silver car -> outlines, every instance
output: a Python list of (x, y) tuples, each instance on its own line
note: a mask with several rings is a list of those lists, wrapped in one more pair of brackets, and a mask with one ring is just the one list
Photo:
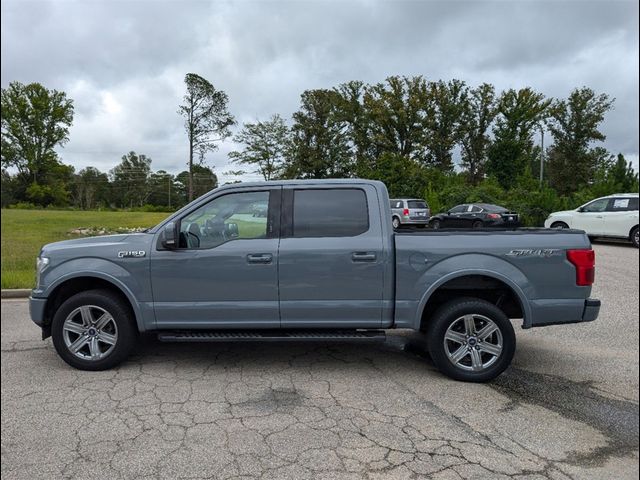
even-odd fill
[(393, 228), (397, 229), (404, 225), (415, 225), (420, 227), (424, 227), (428, 224), (430, 217), (430, 210), (425, 200), (419, 199), (390, 199), (390, 205), (392, 213), (392, 220)]

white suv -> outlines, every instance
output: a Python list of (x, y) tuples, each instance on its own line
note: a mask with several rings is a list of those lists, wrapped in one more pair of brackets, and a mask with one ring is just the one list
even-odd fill
[(613, 237), (629, 239), (637, 248), (639, 244), (638, 232), (639, 216), (638, 208), (639, 204), (639, 196), (636, 192), (626, 194), (616, 194), (596, 199), (574, 210), (563, 211), (552, 213), (545, 222), (545, 228), (571, 228), (583, 230), (591, 237)]

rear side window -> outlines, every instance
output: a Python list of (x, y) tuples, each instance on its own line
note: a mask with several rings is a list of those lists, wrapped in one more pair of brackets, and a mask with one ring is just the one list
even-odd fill
[(369, 227), (367, 202), (365, 192), (360, 189), (332, 189), (328, 190), (314, 189), (294, 191), (293, 214), (293, 237), (346, 237), (359, 235), (367, 231)]
[(404, 208), (403, 205), (403, 201), (401, 200), (391, 200), (390, 203), (390, 207), (393, 209), (397, 209)]
[(624, 197), (619, 198), (613, 198), (611, 201), (607, 210), (615, 212), (626, 211), (638, 211), (638, 198)]
[(474, 213), (479, 213), (483, 211), (482, 208), (479, 207), (475, 205), (472, 205), (470, 211)]
[(418, 200), (411, 200), (407, 202), (408, 204), (408, 208), (413, 209), (424, 209), (428, 208), (426, 202)]

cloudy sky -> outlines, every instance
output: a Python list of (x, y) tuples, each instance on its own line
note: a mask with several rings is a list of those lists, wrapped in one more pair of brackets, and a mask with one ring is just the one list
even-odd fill
[[(499, 89), (530, 86), (552, 97), (566, 97), (574, 87), (585, 85), (616, 98), (615, 107), (602, 127), (608, 137), (605, 146), (638, 162), (639, 81), (638, 76), (638, 1), (401, 1), (348, 0), (338, 1), (189, 1), (3, 0), (1, 8), (1, 83), (4, 88), (12, 81), (37, 82), (65, 92), (75, 101), (75, 116), (69, 142), (60, 152), (64, 161), (80, 168), (91, 164), (105, 171), (113, 167), (124, 153), (133, 150), (153, 158), (152, 168), (176, 172), (184, 170), (188, 149), (181, 119), (176, 111), (184, 92), (183, 77), (188, 71), (200, 74), (229, 95), (231, 111), (240, 122), (253, 121), (278, 113), (288, 118), (297, 109), (300, 93), (306, 89), (331, 87), (354, 78), (375, 84), (390, 75), (423, 75), (429, 79), (461, 79), (472, 85), (490, 81)], [(219, 176), (231, 168), (226, 155), (234, 146), (228, 141), (207, 158)]]

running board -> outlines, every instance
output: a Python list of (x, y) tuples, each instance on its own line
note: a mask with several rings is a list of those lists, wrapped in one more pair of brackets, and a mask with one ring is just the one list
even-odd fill
[(165, 342), (297, 342), (309, 341), (350, 342), (380, 342), (386, 339), (385, 331), (379, 330), (325, 330), (309, 330), (287, 331), (271, 330), (269, 331), (162, 331), (157, 334), (158, 340)]

